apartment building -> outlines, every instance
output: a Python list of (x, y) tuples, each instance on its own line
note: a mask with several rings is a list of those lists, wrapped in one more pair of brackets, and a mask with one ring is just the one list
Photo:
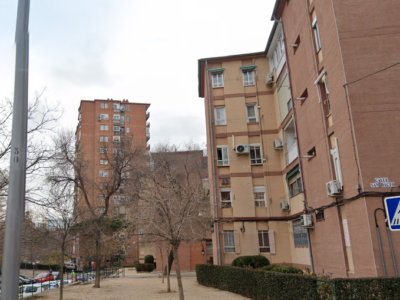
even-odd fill
[(400, 256), (400, 233), (386, 230), (383, 198), (392, 195), (398, 195), (400, 179), (398, 147), (400, 134), (399, 115), (400, 102), (397, 98), (400, 87), (395, 80), (400, 74), (399, 60), (397, 48), (400, 42), (399, 28), (400, 21), (397, 16), (400, 6), (399, 1), (371, 1), (308, 0), (302, 1), (276, 0), (272, 19), (285, 31), (282, 39), (286, 48), (286, 54), (296, 126), (297, 138), (307, 211), (313, 222), (308, 230), (312, 249), (312, 265), (316, 273), (332, 273), (334, 277), (392, 276), (398, 274), (396, 261)]
[[(99, 99), (93, 100), (82, 100), (79, 109), (78, 124), (76, 130), (76, 135), (77, 151), (82, 151), (83, 157), (88, 163), (87, 169), (90, 174), (86, 174), (91, 180), (93, 187), (90, 191), (89, 196), (90, 203), (97, 211), (100, 214), (105, 211), (105, 204), (102, 186), (108, 179), (112, 177), (108, 161), (114, 155), (116, 150), (115, 146), (126, 136), (134, 138), (134, 146), (149, 152), (150, 148), (147, 144), (150, 138), (150, 125), (148, 121), (150, 115), (148, 111), (150, 104), (146, 103), (132, 103), (127, 100)], [(123, 183), (118, 190), (111, 196), (110, 207), (108, 211), (110, 215), (116, 215), (123, 217), (129, 215), (129, 206), (124, 204), (129, 196)], [(138, 236), (129, 237), (123, 235), (118, 237), (122, 240), (122, 250), (121, 254), (124, 258), (126, 264), (133, 264), (134, 260), (139, 260)], [(81, 267), (90, 263), (90, 257), (77, 241), (74, 250), (78, 266)], [(79, 197), (84, 198), (78, 195), (78, 203)], [(111, 149), (113, 152), (111, 156)]]
[(282, 38), (283, 31), (280, 25), (274, 27), (274, 32), (269, 41), (268, 51), (263, 52), (201, 59), (198, 61), (199, 83), (199, 97), (204, 98), (207, 129), (208, 161), (209, 180), (213, 218), (212, 235), (213, 263), (227, 265), (238, 256), (249, 255), (265, 255), (272, 263), (279, 264), (286, 263), (302, 267), (311, 267), (308, 231), (301, 224), (301, 218), (304, 208), (304, 199), (297, 145), (296, 133), (284, 45)]

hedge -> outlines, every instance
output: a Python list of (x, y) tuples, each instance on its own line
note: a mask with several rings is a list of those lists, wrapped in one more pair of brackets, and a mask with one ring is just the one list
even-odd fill
[(228, 291), (248, 297), (252, 299), (259, 300), (301, 299), (314, 300), (320, 299), (317, 289), (317, 278), (311, 276), (290, 274), (284, 274), (267, 271), (249, 269), (226, 266), (200, 264), (202, 265), (196, 265), (196, 272), (198, 283), (202, 285)]
[[(41, 264), (39, 263), (34, 266), (34, 269), (39, 270), (50, 270), (50, 267), (53, 271), (57, 271), (60, 270), (60, 265), (56, 264), (49, 265)], [(20, 268), (23, 269), (33, 269), (33, 265), (30, 263), (21, 262), (20, 264)]]
[(148, 263), (143, 264), (139, 263), (140, 264), (135, 264), (136, 271), (139, 272), (152, 272), (155, 268), (154, 264), (146, 264)]
[(267, 265), (262, 268), (262, 270), (267, 271), (271, 271), (280, 273), (295, 274), (304, 274), (304, 272), (300, 269), (292, 266), (282, 265)]
[(359, 299), (376, 300), (374, 299), (396, 300), (400, 299), (400, 277), (377, 277), (375, 278), (340, 278), (331, 280), (334, 282), (336, 296), (338, 300), (353, 299)]

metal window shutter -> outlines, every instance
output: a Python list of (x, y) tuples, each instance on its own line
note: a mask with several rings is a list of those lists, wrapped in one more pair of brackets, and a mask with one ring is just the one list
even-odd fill
[(239, 233), (235, 232), (234, 235), (235, 249), (235, 253), (239, 254), (240, 252), (240, 237)]
[(270, 251), (271, 254), (275, 254), (276, 252), (275, 245), (274, 232), (273, 230), (269, 230), (268, 233), (269, 237)]

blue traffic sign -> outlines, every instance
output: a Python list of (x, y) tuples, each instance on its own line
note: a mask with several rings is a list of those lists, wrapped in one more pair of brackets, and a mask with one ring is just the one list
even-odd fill
[(388, 222), (390, 230), (395, 231), (400, 231), (400, 196), (395, 196), (397, 197), (388, 197), (384, 199), (385, 206), (387, 217), (388, 215)]

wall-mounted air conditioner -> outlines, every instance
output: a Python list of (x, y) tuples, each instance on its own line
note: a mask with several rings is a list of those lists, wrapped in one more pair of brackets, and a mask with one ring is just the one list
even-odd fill
[(269, 86), (273, 85), (274, 81), (274, 77), (272, 73), (273, 72), (271, 72), (267, 74), (266, 79), (266, 85)]
[(236, 145), (235, 149), (237, 154), (244, 154), (249, 153), (249, 146), (247, 145)]
[(289, 210), (289, 205), (287, 201), (285, 200), (280, 202), (280, 206), (282, 211), (286, 211)]
[(333, 197), (341, 194), (341, 185), (339, 181), (337, 180), (333, 180), (326, 183), (327, 195), (329, 196), (333, 196)]
[(283, 143), (281, 139), (278, 138), (274, 140), (274, 149), (277, 150), (282, 150), (283, 148)]
[(302, 226), (305, 227), (313, 227), (313, 220), (312, 215), (308, 214), (303, 214), (301, 217)]

